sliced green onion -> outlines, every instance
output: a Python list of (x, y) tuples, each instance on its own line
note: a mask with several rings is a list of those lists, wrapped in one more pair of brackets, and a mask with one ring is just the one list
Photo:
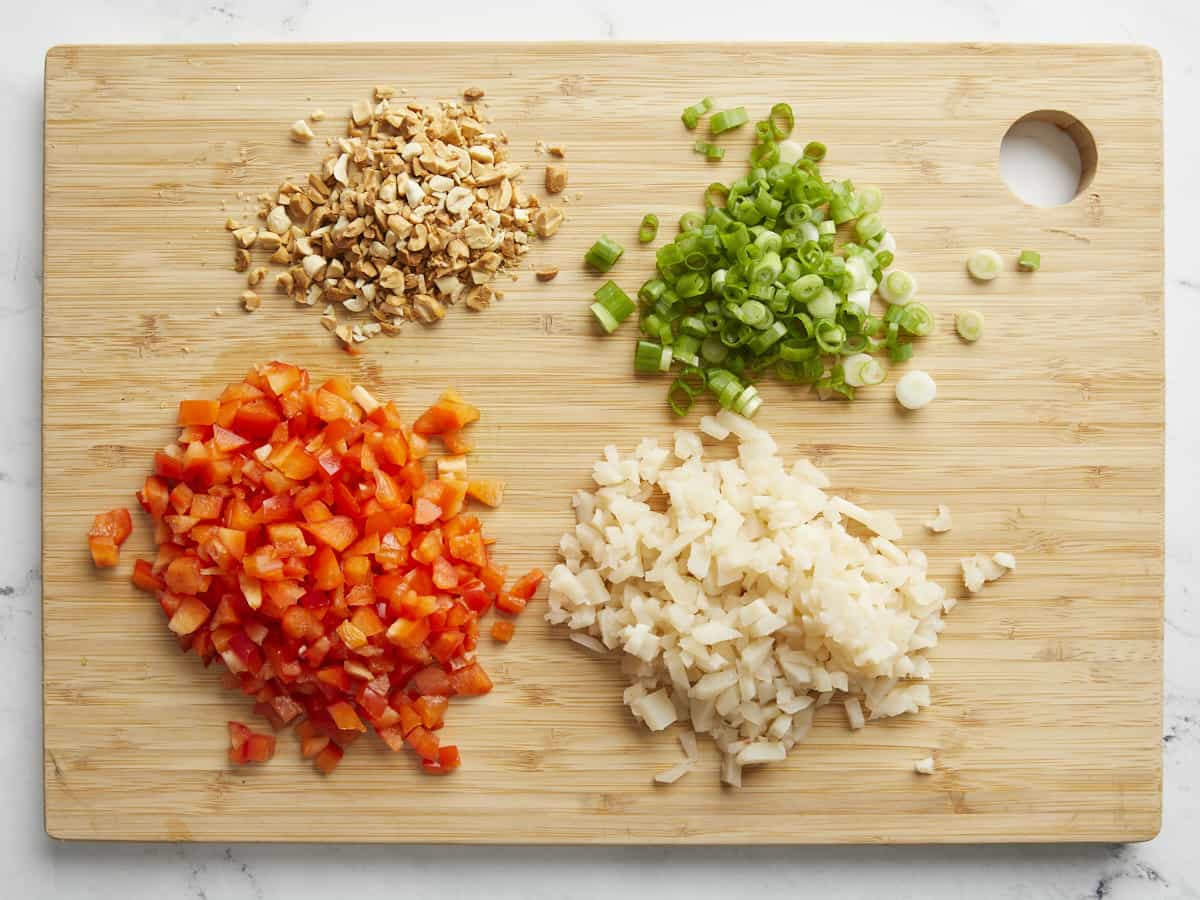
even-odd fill
[(694, 144), (694, 151), (705, 156), (708, 160), (722, 160), (725, 154), (725, 149), (713, 143), (704, 141), (696, 141)]
[(860, 241), (866, 241), (883, 233), (885, 229), (882, 221), (878, 213), (873, 212), (869, 212), (858, 219), (855, 224), (855, 231)]
[(744, 106), (714, 113), (710, 118), (709, 123), (711, 132), (714, 136), (744, 125), (749, 122), (749, 116)]
[(681, 298), (690, 298), (700, 296), (708, 289), (708, 278), (700, 272), (694, 271), (682, 274), (676, 282), (676, 290)]
[(956, 329), (959, 335), (965, 340), (971, 342), (977, 341), (983, 335), (984, 319), (983, 314), (975, 310), (967, 310), (956, 314)]
[(875, 213), (879, 212), (882, 207), (883, 201), (882, 193), (878, 187), (872, 186), (864, 186), (859, 188), (857, 192), (862, 209), (865, 214)]
[(823, 279), (818, 275), (809, 273), (798, 278), (789, 285), (789, 292), (794, 300), (801, 302), (809, 302), (819, 295), (824, 287)]
[(977, 280), (988, 281), (996, 278), (1000, 271), (1002, 264), (1001, 258), (995, 251), (988, 249), (978, 249), (971, 253), (967, 261), (967, 269), (970, 275)]
[(698, 366), (700, 362), (699, 355), (700, 340), (690, 335), (681, 335), (676, 339), (672, 348), (674, 358), (688, 366)]
[(883, 281), (879, 283), (878, 291), (881, 297), (890, 304), (902, 306), (910, 302), (915, 296), (917, 289), (916, 279), (905, 270), (895, 269), (885, 275)]
[[(753, 379), (770, 372), (787, 381), (815, 384), (820, 395), (853, 399), (858, 388), (882, 382), (888, 373), (881, 354), (902, 362), (914, 354), (913, 338), (932, 334), (935, 319), (927, 307), (916, 302), (917, 282), (909, 273), (894, 268), (896, 244), (881, 218), (882, 194), (878, 188), (822, 178), (819, 165), (827, 149), (817, 141), (804, 146), (789, 139), (796, 125), (792, 108), (781, 102), (757, 123), (748, 170), (728, 184), (712, 183), (704, 192), (702, 209), (682, 215), (679, 235), (655, 252), (658, 274), (639, 289), (641, 308), (635, 366), (638, 372), (683, 370), (671, 386), (668, 401), (677, 414), (685, 414), (705, 386), (721, 407), (752, 416), (763, 403)], [(709, 114), (712, 136), (749, 123), (747, 111), (741, 107)], [(618, 325), (622, 314), (597, 301), (597, 317), (607, 329)], [(638, 238), (648, 243), (656, 237), (657, 218), (646, 217)], [(703, 114), (704, 102), (684, 111), (684, 122), (693, 128)], [(870, 313), (875, 290), (891, 305), (880, 317)], [(701, 154), (724, 149), (701, 139), (694, 146)], [(839, 224), (854, 226), (844, 242), (836, 238)]]
[(817, 344), (825, 353), (836, 353), (845, 340), (846, 334), (844, 329), (831, 320), (827, 319), (821, 319), (816, 323), (815, 334)]
[(791, 106), (784, 102), (780, 102), (771, 107), (769, 119), (774, 140), (781, 141), (789, 137), (794, 128), (795, 122), (794, 114)]
[(781, 322), (775, 321), (753, 337), (746, 345), (750, 352), (758, 356), (764, 355), (770, 348), (787, 335), (787, 329)]
[(635, 353), (635, 371), (645, 373), (651, 373), (660, 371), (660, 365), (664, 348), (659, 344), (647, 341), (638, 341)]
[(668, 403), (673, 412), (680, 417), (686, 416), (694, 404), (694, 395), (681, 380), (677, 379), (671, 386), (668, 392)]
[(697, 103), (684, 109), (681, 115), (681, 118), (685, 126), (689, 129), (693, 129), (697, 127), (700, 118), (706, 114), (712, 109), (714, 102), (711, 97), (706, 97)]
[(824, 143), (818, 141), (809, 142), (804, 148), (803, 156), (816, 162), (822, 161), (826, 155), (827, 149)]
[(589, 307), (592, 313), (606, 333), (612, 334), (621, 323), (600, 303), (594, 303)]
[(907, 409), (914, 410), (922, 408), (930, 403), (936, 396), (936, 384), (928, 374), (918, 369), (905, 374), (896, 384), (896, 397), (900, 404)]
[(1024, 271), (1035, 271), (1039, 269), (1041, 264), (1041, 258), (1039, 252), (1031, 250), (1021, 250), (1018, 260), (1018, 267)]
[(638, 298), (649, 304), (653, 304), (659, 300), (667, 290), (667, 285), (661, 278), (654, 278), (645, 282), (639, 290)]
[(932, 315), (929, 310), (924, 304), (913, 302), (904, 306), (902, 315), (899, 322), (901, 329), (914, 336), (923, 337), (927, 336), (933, 332), (935, 323)]
[(815, 299), (808, 301), (807, 308), (809, 314), (817, 319), (831, 319), (835, 316), (838, 302), (837, 295), (827, 287), (823, 287)]
[(609, 271), (623, 253), (623, 248), (609, 237), (603, 236), (585, 254), (585, 263), (597, 271), (603, 273)]
[(591, 310), (606, 332), (611, 333), (636, 309), (634, 301), (611, 280), (597, 290), (594, 295), (596, 302), (591, 305)]
[(880, 384), (886, 377), (886, 369), (873, 357), (866, 353), (858, 353), (845, 358), (842, 363), (843, 376), (845, 383), (853, 387), (860, 387)]
[(725, 361), (730, 351), (721, 341), (719, 335), (710, 334), (701, 342), (700, 355), (703, 362), (719, 365)]
[(755, 386), (751, 385), (744, 388), (733, 402), (732, 411), (746, 418), (752, 418), (761, 406), (762, 401)]
[(659, 224), (659, 220), (656, 214), (650, 213), (644, 216), (640, 225), (638, 234), (639, 242), (644, 243), (649, 243), (653, 241), (657, 235)]

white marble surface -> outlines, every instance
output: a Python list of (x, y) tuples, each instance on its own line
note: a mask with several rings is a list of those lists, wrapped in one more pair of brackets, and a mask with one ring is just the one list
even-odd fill
[[(0, 2), (0, 119), (6, 126), (0, 157), (11, 212), (0, 219), (0, 668), (8, 680), (0, 698), (0, 755), (7, 786), (0, 811), (0, 896), (27, 898), (278, 898), (307, 896), (553, 898), (582, 896), (735, 897), (749, 893), (854, 898), (1147, 898), (1200, 896), (1200, 797), (1196, 793), (1200, 753), (1200, 618), (1191, 596), (1200, 582), (1200, 527), (1186, 516), (1200, 498), (1200, 429), (1187, 344), (1200, 332), (1200, 228), (1193, 219), (1200, 202), (1200, 80), (1194, 56), (1200, 39), (1200, 5), (1194, 0), (914, 0), (844, 6), (763, 0), (755, 4), (651, 3), (628, 0), (432, 4), (355, 0), (189, 0)], [(1167, 178), (1167, 592), (1164, 828), (1157, 840), (1137, 846), (707, 849), (358, 847), (119, 845), (58, 843), (44, 835), (41, 806), (39, 503), (42, 63), (45, 49), (57, 43), (131, 42), (473, 39), (767, 39), (1136, 42), (1155, 45), (1164, 59)]]

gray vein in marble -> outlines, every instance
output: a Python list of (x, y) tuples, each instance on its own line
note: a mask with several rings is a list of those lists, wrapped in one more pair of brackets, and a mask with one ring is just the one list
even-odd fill
[(1134, 859), (1129, 847), (1119, 846), (1114, 849), (1111, 858), (1115, 868), (1105, 873), (1098, 881), (1092, 893), (1088, 895), (1089, 900), (1104, 900), (1112, 896), (1115, 885), (1120, 882), (1129, 881), (1143, 881), (1169, 889), (1170, 883), (1152, 866)]
[(226, 848), (224, 852), (224, 859), (232, 864), (237, 866), (241, 874), (245, 876), (251, 889), (258, 900), (263, 900), (264, 896), (263, 891), (254, 874), (247, 863), (235, 858), (232, 848)]

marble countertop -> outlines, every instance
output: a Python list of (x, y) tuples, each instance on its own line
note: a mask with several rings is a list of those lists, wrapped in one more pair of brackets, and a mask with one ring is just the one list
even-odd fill
[[(450, 29), (444, 6), (363, 0), (317, 3), (306, 0), (128, 0), (105, 3), (65, 0), (5, 15), (5, 37), (0, 37), (0, 120), (10, 123), (0, 155), (15, 213), (0, 223), (0, 368), (5, 386), (0, 410), (0, 655), (11, 684), (0, 696), (0, 752), (8, 777), (7, 799), (0, 806), (0, 894), (24, 898), (194, 898), (212, 900), (353, 894), (366, 900), (397, 896), (552, 898), (610, 895), (674, 898), (735, 897), (745, 893), (854, 898), (1147, 898), (1200, 896), (1200, 792), (1200, 616), (1191, 597), (1200, 581), (1200, 527), (1183, 514), (1200, 496), (1200, 433), (1183, 336), (1200, 333), (1200, 255), (1186, 250), (1200, 235), (1191, 219), (1200, 203), (1200, 80), (1194, 50), (1200, 39), (1200, 6), (1192, 0), (1114, 0), (1100, 5), (1068, 0), (915, 0), (900, 4), (868, 2), (851, 9), (768, 1), (722, 13), (716, 5), (599, 0), (586, 4), (534, 0), (503, 5), (463, 1)], [(40, 188), (43, 54), (59, 43), (114, 43), (450, 39), (509, 40), (954, 40), (1146, 43), (1159, 49), (1164, 65), (1167, 216), (1167, 580), (1164, 751), (1164, 822), (1161, 836), (1143, 845), (884, 848), (479, 848), (231, 845), (75, 844), (48, 840), (42, 823), (39, 511), (40, 507)]]

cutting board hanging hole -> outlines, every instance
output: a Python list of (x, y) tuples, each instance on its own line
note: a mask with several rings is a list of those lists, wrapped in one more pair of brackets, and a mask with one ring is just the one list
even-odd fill
[(1069, 203), (1086, 190), (1094, 176), (1097, 163), (1097, 151), (1095, 141), (1089, 129), (1071, 114), (1055, 110), (1040, 110), (1024, 115), (1011, 125), (1002, 140), (1000, 150), (1000, 173), (1008, 188), (1021, 200), (1038, 207), (1055, 207)]

